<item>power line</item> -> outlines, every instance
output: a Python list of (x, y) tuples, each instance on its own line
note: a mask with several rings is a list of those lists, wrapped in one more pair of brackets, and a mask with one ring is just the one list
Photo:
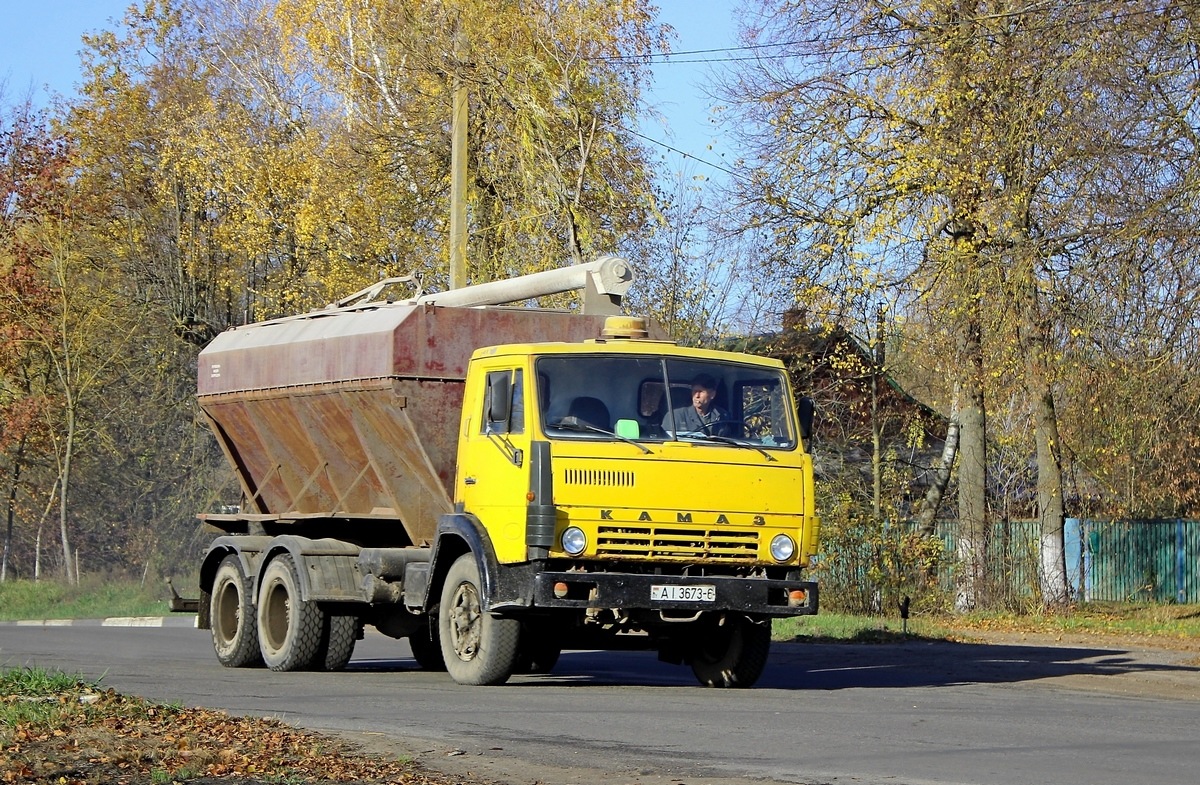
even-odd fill
[(632, 135), (684, 157), (690, 159), (737, 178), (741, 179), (746, 176), (734, 170), (733, 170), (681, 150), (666, 143), (633, 130), (621, 124), (620, 128), (626, 132)]
[[(848, 43), (874, 37), (879, 34), (863, 32), (834, 35), (819, 35), (776, 42), (674, 52), (664, 51), (643, 54), (611, 55), (585, 58), (594, 62), (617, 63), (636, 63), (646, 65), (702, 64), (740, 62), (793, 57), (796, 53), (754, 54), (766, 50), (822, 44)], [(1102, 12), (1083, 19), (1065, 20), (1048, 20), (1043, 24), (1025, 28), (1025, 32), (1034, 33), (1082, 23), (1101, 21), (1118, 21), (1144, 16), (1160, 14), (1157, 8), (1143, 8), (1126, 12)], [(1034, 3), (1022, 9), (979, 15), (958, 21), (924, 24), (925, 29), (955, 28), (961, 25), (1016, 18), (1040, 12), (1055, 4), (1048, 2)], [(895, 48), (901, 44), (895, 43), (881, 43), (840, 49), (825, 48), (817, 55), (858, 54)], [(1082, 7), (1091, 8), (1095, 6), (1094, 0), (1074, 0), (1058, 6), (1055, 10), (1069, 10)], [(1198, 0), (1185, 0), (1174, 6), (1180, 9), (1197, 7)], [(713, 54), (730, 55), (722, 57), (699, 57)], [(744, 57), (737, 53), (747, 53)]]
[[(727, 63), (793, 57), (796, 53), (760, 54), (764, 50), (776, 50), (782, 48), (858, 41), (876, 35), (866, 32), (837, 35), (821, 35), (776, 42), (673, 52), (659, 52), (640, 55), (617, 55), (587, 58), (597, 62), (620, 63), (625, 62), (658, 65)], [(966, 23), (971, 24), (1017, 18), (1050, 10), (1065, 11), (1078, 8), (1095, 8), (1094, 0), (1075, 0), (1059, 5), (1050, 0), (1035, 0), (1023, 8), (979, 15), (956, 22), (932, 23), (924, 25), (925, 29), (950, 28)], [(1022, 32), (1033, 33), (1083, 23), (1101, 21), (1121, 21), (1148, 15), (1159, 15), (1160, 8), (1140, 8), (1125, 12), (1103, 12), (1075, 20), (1049, 19), (1037, 26), (1026, 26)], [(739, 179), (745, 179), (746, 175), (686, 152), (666, 143), (623, 126), (623, 130), (652, 144)], [(889, 43), (838, 49), (826, 48), (818, 55), (859, 54), (896, 48), (901, 44)], [(1182, 0), (1174, 8), (1194, 8), (1200, 4), (1200, 0)], [(731, 55), (722, 57), (703, 57), (707, 55)]]

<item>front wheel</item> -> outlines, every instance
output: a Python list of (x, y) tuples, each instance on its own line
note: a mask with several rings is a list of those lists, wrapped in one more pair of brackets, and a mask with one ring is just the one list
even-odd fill
[(304, 670), (312, 667), (321, 651), (324, 635), (325, 613), (316, 603), (301, 599), (299, 579), (293, 557), (285, 552), (272, 560), (264, 570), (258, 605), (258, 633), (263, 660), (272, 671), (287, 671)]
[(771, 630), (770, 623), (757, 623), (744, 616), (731, 614), (722, 618), (720, 623), (706, 628), (694, 645), (691, 660), (693, 672), (702, 685), (717, 687), (744, 688), (754, 685), (764, 670), (769, 655)]
[(210, 620), (214, 649), (219, 661), (226, 667), (246, 667), (262, 664), (251, 589), (241, 567), (241, 562), (236, 555), (231, 554), (224, 557), (216, 572), (210, 598)]
[(443, 659), (447, 670), (457, 683), (469, 685), (495, 685), (505, 683), (514, 671), (520, 635), (520, 620), (500, 618), (484, 611), (479, 570), (473, 554), (467, 553), (457, 559), (447, 573), (440, 600), (438, 624)]

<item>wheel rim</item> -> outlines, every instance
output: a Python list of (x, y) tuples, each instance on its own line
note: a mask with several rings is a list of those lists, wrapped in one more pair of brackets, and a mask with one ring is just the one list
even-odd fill
[(222, 645), (227, 646), (235, 639), (240, 624), (240, 591), (230, 580), (221, 585), (216, 596), (217, 611), (214, 621), (214, 628)]
[(461, 660), (470, 661), (478, 654), (481, 635), (482, 615), (481, 604), (475, 587), (467, 582), (459, 585), (454, 595), (449, 620), (449, 630), (454, 651)]
[(290, 623), (291, 599), (286, 587), (277, 581), (270, 587), (266, 600), (266, 623), (263, 630), (266, 634), (266, 642), (273, 650), (280, 650), (285, 644)]

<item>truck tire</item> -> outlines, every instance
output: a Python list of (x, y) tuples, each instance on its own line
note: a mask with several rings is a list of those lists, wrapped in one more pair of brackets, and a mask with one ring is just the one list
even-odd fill
[(693, 648), (691, 661), (693, 672), (701, 684), (714, 687), (745, 688), (752, 686), (762, 674), (769, 656), (771, 628), (769, 624), (759, 624), (742, 615), (730, 615), (723, 624), (705, 628), (705, 633), (697, 637)]
[(266, 665), (273, 671), (309, 670), (314, 665), (322, 643), (325, 612), (314, 602), (301, 600), (300, 585), (294, 558), (286, 553), (275, 557), (265, 568), (260, 589), (258, 607), (258, 634), (262, 656)]
[(514, 670), (520, 635), (520, 620), (499, 618), (483, 610), (480, 574), (473, 554), (468, 553), (458, 558), (450, 567), (443, 586), (438, 621), (442, 655), (447, 670), (457, 683), (468, 685), (497, 685), (506, 682)]
[(438, 672), (443, 672), (447, 670), (442, 651), (439, 626), (435, 620), (431, 620), (408, 637), (410, 647), (414, 659), (421, 668), (427, 671)]
[(251, 598), (252, 593), (237, 556), (231, 554), (224, 557), (216, 572), (210, 597), (210, 622), (214, 649), (220, 663), (227, 667), (247, 667), (262, 664), (254, 607)]
[(358, 620), (356, 616), (324, 614), (325, 620), (322, 631), (321, 642), (312, 664), (316, 670), (339, 671), (345, 668), (352, 656), (358, 635)]

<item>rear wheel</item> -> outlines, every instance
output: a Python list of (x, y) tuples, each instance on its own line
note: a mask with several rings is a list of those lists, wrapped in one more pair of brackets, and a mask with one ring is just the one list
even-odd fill
[(429, 623), (423, 625), (417, 630), (408, 636), (409, 645), (414, 659), (421, 668), (428, 671), (443, 672), (447, 670), (443, 657), (439, 627), (435, 620), (429, 620)]
[(706, 626), (704, 632), (698, 636), (692, 654), (692, 669), (699, 681), (706, 686), (743, 688), (752, 686), (762, 674), (769, 656), (771, 627), (769, 623), (756, 623), (743, 615), (727, 615), (717, 624)]
[(210, 620), (214, 649), (221, 664), (227, 667), (246, 667), (262, 663), (253, 603), (251, 599), (251, 591), (237, 555), (230, 554), (225, 557), (218, 567), (210, 596)]
[(264, 570), (258, 605), (258, 636), (263, 660), (270, 669), (276, 671), (304, 670), (314, 666), (322, 644), (325, 613), (316, 603), (301, 599), (299, 578), (293, 556), (285, 553), (272, 560)]
[(456, 683), (473, 685), (496, 685), (506, 682), (514, 670), (520, 634), (520, 620), (497, 617), (483, 610), (480, 575), (474, 556), (469, 553), (458, 558), (448, 571), (442, 592), (438, 622), (442, 653), (446, 668)]
[(358, 620), (356, 616), (325, 614), (325, 622), (323, 626), (321, 642), (313, 661), (314, 668), (319, 670), (336, 671), (344, 669), (351, 658), (358, 636)]

